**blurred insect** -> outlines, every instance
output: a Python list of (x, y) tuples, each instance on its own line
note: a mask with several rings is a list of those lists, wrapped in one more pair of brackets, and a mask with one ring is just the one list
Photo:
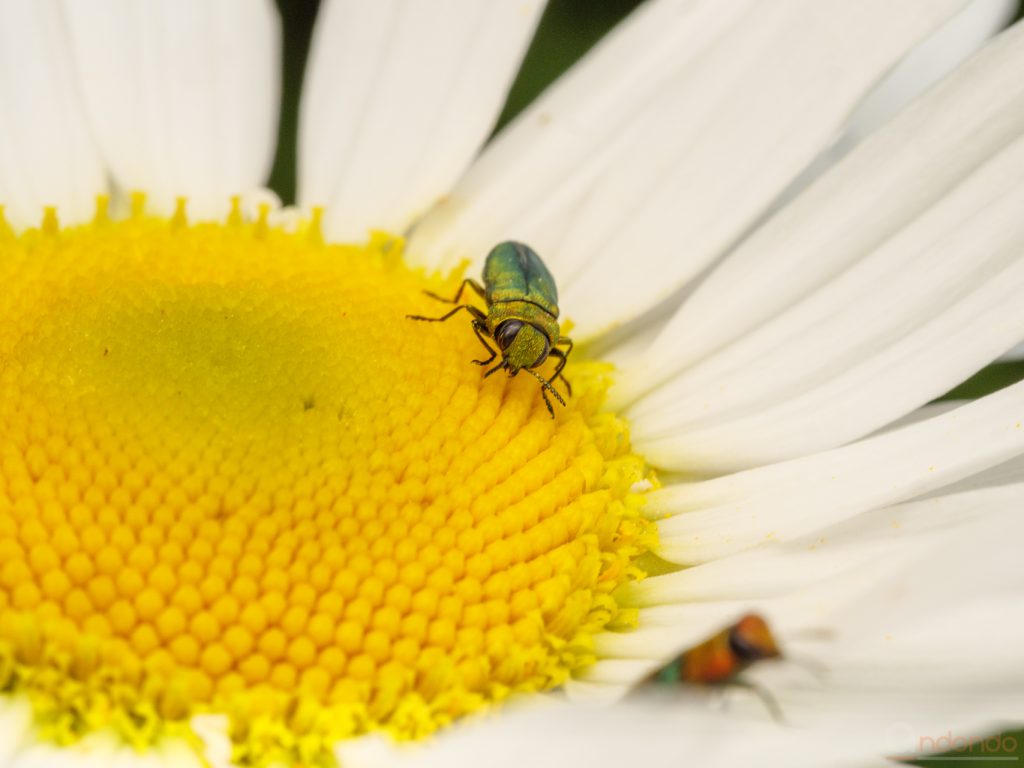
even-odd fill
[(705, 686), (731, 686), (747, 688), (757, 694), (775, 719), (781, 722), (783, 718), (779, 705), (767, 691), (754, 683), (742, 679), (741, 674), (753, 664), (766, 659), (780, 658), (782, 654), (766, 621), (756, 614), (746, 614), (734, 623), (702, 642), (683, 652), (676, 661), (659, 671), (650, 679), (664, 682), (690, 684)]
[[(574, 344), (570, 338), (561, 336), (558, 321), (557, 290), (553, 277), (539, 256), (525, 244), (509, 241), (496, 245), (486, 257), (483, 272), (483, 285), (470, 278), (465, 279), (452, 300), (427, 291), (428, 296), (449, 303), (459, 303), (467, 286), (475, 291), (486, 303), (486, 312), (470, 304), (461, 304), (441, 317), (408, 315), (409, 319), (437, 322), (447, 320), (461, 310), (466, 310), (473, 317), (472, 328), (490, 356), (485, 359), (472, 361), (481, 366), (489, 365), (499, 354), (487, 341), (494, 340), (501, 354), (502, 360), (484, 374), (485, 378), (502, 369), (513, 377), (522, 369), (539, 380), (545, 405), (553, 418), (555, 414), (547, 393), (564, 406), (565, 402), (552, 383), (560, 377), (571, 396), (571, 386), (562, 373)], [(549, 357), (557, 358), (558, 362), (551, 377), (546, 379), (536, 371)]]

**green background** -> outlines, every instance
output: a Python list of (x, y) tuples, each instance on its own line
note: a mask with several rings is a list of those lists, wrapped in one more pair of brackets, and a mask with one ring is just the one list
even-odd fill
[[(590, 48), (619, 21), (638, 6), (642, 0), (550, 0), (495, 129), (495, 133), (535, 98), (538, 94)], [(315, 0), (279, 0), (278, 5), (283, 20), (284, 38), (283, 91), (278, 150), (269, 184), (287, 204), (294, 201), (296, 154), (295, 150), (298, 107), (302, 76), (309, 45), (311, 31), (319, 2)], [(993, 363), (939, 399), (973, 398), (981, 396), (1024, 378), (1024, 361)], [(919, 761), (916, 765), (955, 768), (975, 768), (979, 765), (1012, 765), (1024, 762), (1024, 730), (1003, 734), (1006, 742), (1016, 741), (1017, 749), (1012, 752), (973, 753), (975, 760), (949, 759)], [(1024, 14), (1023, 7), (1016, 15), (1019, 20)], [(978, 760), (981, 755), (997, 760)]]

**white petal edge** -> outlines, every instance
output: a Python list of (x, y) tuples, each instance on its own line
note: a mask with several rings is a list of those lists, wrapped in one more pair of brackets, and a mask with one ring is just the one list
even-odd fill
[[(672, 768), (693, 764), (717, 768), (751, 765), (793, 768), (828, 765), (864, 765), (874, 759), (881, 765), (893, 746), (888, 724), (917, 712), (916, 725), (932, 727), (949, 720), (951, 704), (942, 700), (915, 710), (916, 698), (893, 691), (889, 698), (868, 709), (855, 706), (861, 703), (839, 698), (826, 699), (828, 716), (809, 729), (790, 728), (737, 716), (730, 712), (708, 710), (706, 696), (683, 693), (673, 696), (647, 696), (611, 707), (564, 704), (513, 708), (494, 718), (465, 721), (424, 744), (403, 747), (379, 741), (375, 749), (341, 750), (341, 761), (352, 768), (368, 768), (399, 763), (414, 768), (478, 765), (484, 754), (488, 766), (517, 768), (526, 764), (543, 768), (577, 764), (598, 768), (642, 765), (651, 768)], [(982, 736), (986, 732), (968, 724), (969, 733)]]
[(712, 358), (697, 365), (629, 410), (638, 447), (657, 463), (693, 471), (720, 470), (767, 463), (844, 443), (874, 430), (948, 390), (994, 358), (1020, 332), (1024, 311), (1015, 297), (1024, 284), (1024, 226), (1016, 213), (1024, 202), (1024, 138), (993, 159), (931, 211), (831, 283)]
[[(771, 205), (767, 217), (783, 207), (869, 135), (890, 120), (908, 104), (975, 53), (993, 36), (1005, 27), (1013, 17), (1018, 4), (1015, 0), (974, 0), (917, 47), (874, 87), (855, 110), (838, 141), (817, 157)], [(630, 369), (635, 357), (649, 347), (685, 296), (677, 295), (653, 312), (648, 312), (636, 323), (631, 323), (600, 339), (593, 349), (594, 355), (610, 361), (622, 369)]]
[[(1024, 133), (1024, 88), (1015, 76), (1024, 61), (1024, 32), (1019, 25), (1000, 37), (898, 116), (759, 230), (709, 275), (678, 311), (651, 352), (650, 369), (620, 390), (619, 401), (627, 402), (734, 341), (838, 275), (945, 196), (965, 178)], [(652, 359), (660, 352), (668, 355), (660, 366)]]
[(44, 206), (55, 206), (63, 223), (76, 223), (86, 220), (94, 213), (96, 196), (107, 192), (106, 179), (98, 151), (89, 132), (68, 46), (68, 39), (57, 0), (24, 1), (0, 0), (0, 122), (0, 203), (10, 224), (18, 229), (41, 224)]
[(664, 557), (679, 563), (703, 562), (747, 549), (769, 540), (782, 541), (827, 527), (866, 510), (903, 501), (949, 485), (1024, 454), (1024, 382), (945, 413), (826, 452), (705, 481), (669, 485), (650, 494), (651, 514), (670, 516), (658, 523)]
[[(841, 575), (875, 567), (876, 563), (917, 556), (919, 552), (934, 547), (938, 540), (990, 525), (984, 519), (994, 516), (1011, 516), (1024, 500), (1024, 484), (1018, 483), (953, 493), (870, 511), (816, 533), (777, 543), (769, 542), (759, 547), (662, 577), (653, 577), (637, 584), (627, 593), (630, 604), (646, 606), (658, 604), (766, 599), (782, 596)], [(1004, 583), (1013, 584), (1008, 574)], [(979, 573), (971, 577), (981, 582)]]
[(24, 697), (5, 695), (0, 695), (0, 765), (8, 765), (13, 756), (19, 752), (32, 737), (32, 711), (31, 704)]
[(375, 0), (372, 4), (355, 0), (333, 0), (322, 5), (315, 29), (300, 114), (299, 167), (299, 201), (302, 206), (326, 205), (324, 231), (332, 239), (363, 241), (372, 227), (400, 233), (451, 188), (491, 131), (544, 6), (542, 0)]
[(1024, 90), (1012, 75), (1024, 61), (1024, 25), (1011, 30), (815, 184), (720, 267), (687, 301), (646, 355), (646, 362), (624, 372), (611, 400), (614, 408), (636, 401), (629, 412), (640, 451), (658, 453), (652, 460), (692, 471), (720, 471), (778, 460), (847, 441), (872, 431), (943, 392), (999, 354), (1019, 338), (1020, 307), (1011, 294), (1022, 273), (1021, 167), (1024, 163)]
[(215, 714), (206, 714), (193, 717), (190, 721), (190, 726), (193, 732), (203, 745), (203, 758), (214, 768), (226, 768), (232, 764), (231, 758), (233, 747), (229, 734), (230, 728), (227, 716)]
[(1001, 356), (1000, 360), (1010, 362), (1015, 361), (1024, 360), (1024, 342), (1016, 344), (1009, 350)]
[(172, 211), (177, 197), (188, 196), (188, 212), (194, 218), (219, 218), (227, 212), (230, 196), (247, 192), (265, 182), (275, 147), (279, 90), (279, 18), (271, 0), (156, 0), (141, 4), (126, 0), (99, 0), (85, 4), (67, 0), (64, 5), (83, 95), (92, 127), (114, 180), (121, 191), (144, 190), (152, 210), (166, 214)]
[[(121, 768), (161, 768), (166, 765), (178, 768), (228, 767), (230, 763), (230, 743), (227, 739), (225, 718), (218, 716), (205, 716), (194, 718), (199, 725), (196, 730), (208, 747), (202, 756), (197, 753), (192, 743), (178, 738), (166, 738), (149, 749), (140, 751), (111, 731), (92, 732), (79, 741), (63, 746), (41, 739), (33, 723), (32, 706), (27, 696), (4, 694), (0, 697), (0, 764), (8, 768)], [(204, 729), (220, 731), (215, 737)]]
[[(686, 581), (697, 587), (703, 572), (711, 595), (722, 582), (715, 564), (656, 578), (640, 588), (661, 605), (640, 610), (640, 631), (600, 636), (595, 650), (602, 659), (585, 673), (582, 695), (610, 697), (623, 694), (661, 664), (752, 609), (768, 616), (786, 655), (798, 663), (784, 665), (806, 683), (836, 682), (865, 691), (883, 690), (903, 672), (919, 687), (948, 692), (998, 692), (1002, 681), (1017, 694), (1017, 714), (1024, 705), (1024, 626), (1016, 620), (1024, 600), (1024, 572), (1014, 545), (1024, 533), (1024, 520), (1018, 512), (1024, 486), (991, 494), (984, 490), (949, 497), (943, 524), (932, 525), (933, 503), (921, 502), (875, 511), (835, 536), (839, 550), (884, 536), (889, 517), (912, 528), (905, 542), (860, 567), (842, 569), (822, 580), (820, 569), (807, 569), (789, 559), (796, 544), (776, 547), (777, 568), (793, 572), (793, 587), (778, 594), (754, 594), (740, 599), (688, 602), (673, 582)], [(739, 573), (758, 555), (747, 552), (730, 560)], [(982, 512), (956, 522), (957, 508), (974, 513), (980, 504)], [(827, 544), (814, 556), (826, 561), (832, 557)], [(970, 622), (983, 615), (982, 625)]]
[[(963, 564), (972, 564), (970, 575), (950, 568), (951, 577), (961, 579), (953, 592), (998, 590), (996, 565), (1003, 569), (1015, 553), (1006, 547), (1006, 533), (1019, 528), (1016, 512), (1024, 496), (1024, 485), (988, 488), (873, 510), (825, 532), (771, 545), (677, 572), (649, 578), (632, 586), (622, 599), (640, 609), (640, 628), (632, 632), (605, 633), (597, 638), (596, 651), (602, 660), (583, 674), (583, 681), (632, 685), (638, 678), (610, 662), (623, 660), (646, 661), (646, 666), (630, 670), (645, 675), (670, 658), (714, 633), (743, 613), (755, 610), (768, 614), (785, 643), (803, 637), (836, 639), (838, 622), (846, 621), (857, 604), (863, 606), (861, 624), (870, 622), (871, 605), (861, 596), (886, 589), (888, 584), (911, 583), (914, 569), (929, 568), (938, 554), (979, 542), (1001, 548), (989, 561), (977, 560), (983, 552), (964, 549)], [(919, 579), (912, 594), (902, 595), (904, 616), (912, 622), (915, 607), (947, 599), (937, 580), (934, 593)], [(1003, 572), (1003, 589), (1024, 590), (1024, 572), (1014, 579)]]
[(575, 324), (577, 337), (587, 338), (635, 317), (667, 297), (729, 247), (791, 181), (833, 139), (860, 98), (889, 67), (955, 10), (958, 3), (862, 3), (839, 5), (813, 2), (763, 3), (660, 0), (644, 5), (488, 147), (478, 162), (445, 201), (414, 231), (409, 251), (411, 258), (448, 267), (467, 257), (478, 262), (495, 242), (513, 237), (531, 243), (549, 263), (562, 288), (562, 307)]
[[(116, 738), (111, 733), (93, 733), (79, 741), (67, 746), (59, 746), (51, 743), (34, 740), (24, 745), (5, 766), (9, 768), (107, 768), (116, 765), (120, 746)], [(150, 759), (145, 761), (152, 765)]]
[(971, 0), (971, 2), (902, 60), (865, 98), (854, 112), (841, 136), (808, 167), (772, 205), (769, 215), (785, 206), (865, 138), (887, 123), (910, 103), (975, 53), (993, 36), (1006, 27), (1013, 18), (1017, 7), (1017, 0)]
[(642, 754), (643, 764), (655, 768), (684, 765), (698, 757), (702, 766), (730, 765), (735, 758), (735, 740), (728, 735), (743, 732), (751, 747), (763, 746), (774, 730), (758, 723), (749, 728), (699, 707), (695, 701), (684, 701), (673, 707), (655, 706), (650, 702), (632, 703), (615, 709), (572, 705), (560, 702), (509, 707), (493, 718), (469, 718), (426, 742), (405, 746), (381, 743), (376, 750), (339, 749), (342, 764), (356, 768), (395, 764), (418, 768), (479, 765), (483, 754), (489, 767), (560, 766), (574, 764), (601, 767), (634, 764)]
[(931, 37), (908, 55), (863, 102), (853, 115), (836, 149), (841, 154), (892, 119), (898, 112), (981, 48), (987, 40), (1006, 27), (1015, 16), (1019, 3), (1015, 0), (973, 0), (969, 4)]

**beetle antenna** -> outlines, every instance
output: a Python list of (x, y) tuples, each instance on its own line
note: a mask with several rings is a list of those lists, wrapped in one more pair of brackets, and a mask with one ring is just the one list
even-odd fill
[(537, 379), (541, 384), (544, 389), (552, 393), (555, 398), (562, 406), (567, 406), (563, 398), (551, 384), (551, 383), (535, 371), (529, 368), (525, 368), (521, 370), (525, 370)]

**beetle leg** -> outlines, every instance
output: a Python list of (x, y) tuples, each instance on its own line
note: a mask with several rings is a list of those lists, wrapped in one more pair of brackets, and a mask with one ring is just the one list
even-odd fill
[(483, 287), (474, 280), (470, 278), (465, 278), (460, 286), (454, 298), (448, 299), (430, 291), (424, 291), (425, 294), (437, 300), (448, 303), (458, 303), (461, 299), (463, 293), (467, 285), (471, 287), (481, 298), (485, 298), (485, 292)]
[(480, 319), (473, 322), (473, 328), (476, 335), (490, 355), (486, 360), (473, 360), (474, 363), (483, 366), (487, 365), (493, 361), (496, 357), (497, 353), (487, 342), (485, 337), (482, 332), (486, 332), (486, 326)]
[(725, 687), (742, 688), (750, 691), (758, 697), (765, 706), (772, 718), (778, 723), (784, 725), (786, 722), (783, 712), (777, 700), (767, 689), (760, 685), (749, 680), (738, 678), (721, 684)]
[(562, 373), (564, 367), (567, 362), (568, 356), (574, 348), (574, 344), (570, 337), (561, 337), (555, 346), (566, 345), (567, 347), (564, 351), (556, 349), (552, 349), (550, 354), (561, 358), (553, 376), (551, 378), (552, 383), (556, 379), (560, 377), (565, 384), (569, 395), (572, 396), (572, 391), (571, 384)]
[(485, 372), (483, 378), (486, 378), (492, 375), (492, 374), (505, 367), (505, 362), (503, 359), (499, 364)]
[(560, 358), (553, 374), (550, 379), (552, 383), (560, 377), (566, 387), (568, 395), (572, 396), (572, 388), (570, 383), (562, 372), (567, 362), (567, 353), (554, 347), (549, 351), (549, 356)]
[(461, 310), (465, 309), (476, 317), (480, 310), (470, 305), (463, 304), (456, 307), (441, 317), (430, 317), (415, 315), (405, 315), (409, 319), (424, 321), (439, 322), (447, 320)]
[(554, 411), (546, 392), (542, 386), (541, 392), (544, 403), (552, 419), (554, 418)]

